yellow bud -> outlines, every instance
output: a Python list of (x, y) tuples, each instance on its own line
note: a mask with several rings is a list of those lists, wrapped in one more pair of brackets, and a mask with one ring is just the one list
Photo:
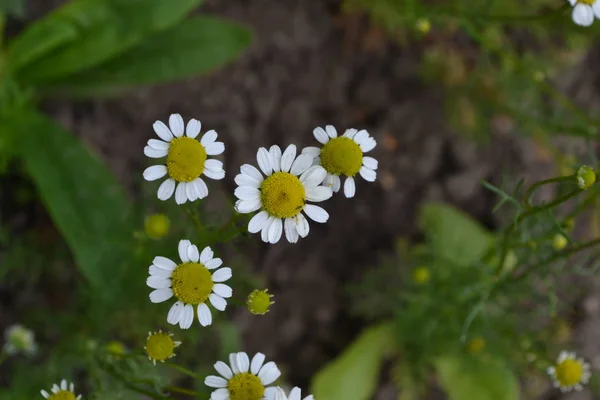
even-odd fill
[(596, 179), (596, 174), (594, 170), (589, 166), (583, 165), (578, 169), (577, 174), (577, 182), (579, 186), (582, 190), (588, 189), (590, 187), (595, 183)]
[(425, 18), (420, 18), (416, 23), (416, 28), (419, 32), (423, 34), (427, 34), (431, 29), (431, 24), (429, 20)]
[(563, 235), (559, 233), (555, 235), (553, 241), (552, 245), (555, 250), (561, 250), (565, 248), (567, 246), (568, 242), (567, 238)]
[(246, 302), (248, 310), (253, 314), (258, 315), (264, 315), (269, 311), (270, 307), (274, 302), (270, 300), (274, 295), (268, 293), (268, 289), (263, 290), (253, 290), (248, 297)]
[(413, 269), (412, 277), (414, 282), (418, 284), (423, 284), (429, 281), (430, 277), (430, 272), (428, 268), (424, 267), (419, 267), (414, 270)]
[(170, 229), (170, 220), (166, 215), (162, 214), (154, 214), (147, 217), (145, 221), (145, 232), (147, 236), (153, 239), (160, 239), (164, 237), (169, 233)]
[(120, 356), (126, 353), (126, 351), (125, 347), (122, 342), (116, 341), (109, 341), (111, 342), (107, 343), (105, 347), (106, 351), (112, 355), (116, 356)]
[(476, 337), (471, 340), (468, 344), (467, 348), (469, 352), (473, 354), (477, 353), (481, 351), (485, 348), (486, 343), (484, 339), (480, 337)]

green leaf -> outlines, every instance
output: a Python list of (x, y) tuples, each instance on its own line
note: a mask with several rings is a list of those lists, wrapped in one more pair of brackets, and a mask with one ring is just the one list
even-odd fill
[(493, 243), (494, 239), (493, 235), (472, 218), (466, 214), (448, 205), (437, 203), (430, 203), (423, 206), (420, 211), (419, 222), (420, 227), (428, 237), (431, 248), (437, 255), (456, 265), (466, 266), (480, 260)]
[(131, 213), (132, 207), (121, 186), (107, 168), (98, 160), (71, 134), (51, 120), (34, 111), (24, 110), (13, 114), (2, 122), (19, 135), (17, 151), (38, 188), (39, 193), (55, 224), (65, 238), (73, 253), (76, 263), (93, 288), (99, 290), (102, 295), (110, 296), (123, 287), (124, 263), (131, 251)]
[(248, 30), (236, 24), (213, 17), (202, 16), (190, 19), (171, 29), (155, 35), (136, 48), (102, 66), (70, 77), (48, 88), (61, 94), (76, 97), (103, 96), (114, 95), (129, 87), (159, 83), (188, 77), (198, 74), (212, 71), (238, 56), (251, 43), (251, 35)]
[(447, 393), (450, 400), (519, 400), (519, 387), (518, 382), (513, 373), (502, 362), (490, 358), (461, 356), (457, 355), (448, 355), (438, 358), (435, 362), (440, 384)]
[[(44, 57), (40, 58), (34, 63), (28, 63), (17, 75), (23, 80), (30, 83), (43, 82), (91, 68), (109, 60), (140, 44), (148, 36), (156, 32), (169, 28), (184, 18), (187, 13), (199, 4), (202, 0), (76, 0), (53, 13), (40, 22), (48, 29), (55, 24), (60, 24), (62, 30), (76, 33), (52, 46), (53, 52), (48, 54), (47, 49)], [(25, 57), (30, 62), (33, 57)], [(26, 64), (21, 61), (19, 66)]]
[(311, 385), (313, 394), (316, 399), (339, 400), (365, 400), (370, 399), (377, 386), (380, 368), (384, 358), (394, 346), (393, 330), (391, 324), (382, 324), (367, 329), (361, 333), (357, 339), (334, 360), (319, 371), (314, 377)]

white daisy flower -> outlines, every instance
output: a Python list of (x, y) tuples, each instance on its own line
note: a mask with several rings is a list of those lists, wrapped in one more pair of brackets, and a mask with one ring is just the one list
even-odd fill
[[(286, 395), (284, 390), (278, 387), (275, 393), (275, 395), (274, 400), (301, 400), (301, 396), (301, 389), (297, 387), (295, 387), (290, 391), (289, 395)], [(302, 400), (314, 400), (314, 399), (313, 395), (309, 395), (303, 399)]]
[(60, 386), (56, 384), (52, 385), (51, 394), (44, 390), (40, 390), (43, 397), (49, 400), (77, 400), (81, 399), (81, 395), (76, 396), (74, 392), (74, 383), (69, 383), (64, 379), (60, 382)]
[(573, 21), (578, 25), (587, 27), (593, 24), (594, 18), (600, 18), (600, 0), (568, 0), (573, 7), (572, 16)]
[(560, 388), (561, 392), (571, 392), (573, 389), (577, 391), (582, 390), (582, 385), (587, 384), (591, 376), (590, 365), (581, 358), (578, 358), (574, 352), (561, 351), (555, 365), (548, 368), (547, 372), (553, 380), (554, 387)]
[(265, 359), (265, 355), (261, 353), (257, 353), (250, 362), (249, 356), (244, 352), (232, 353), (229, 356), (230, 366), (220, 360), (213, 366), (221, 376), (216, 376), (212, 375), (205, 378), (205, 385), (217, 389), (211, 393), (210, 400), (254, 400), (273, 399), (276, 391), (276, 387), (267, 387), (271, 384), (281, 375), (281, 373), (274, 362), (269, 362), (263, 365)]
[(160, 200), (168, 200), (175, 193), (176, 204), (183, 204), (188, 201), (192, 201), (205, 198), (208, 194), (208, 187), (200, 176), (204, 175), (209, 178), (217, 180), (223, 179), (225, 175), (222, 162), (215, 159), (210, 159), (206, 157), (222, 154), (225, 147), (222, 142), (217, 142), (217, 133), (213, 130), (206, 132), (199, 141), (195, 140), (201, 129), (201, 122), (192, 118), (185, 127), (185, 136), (184, 132), (184, 121), (180, 114), (171, 114), (169, 120), (169, 128), (162, 121), (156, 121), (153, 125), (154, 132), (163, 140), (150, 139), (144, 149), (144, 154), (150, 158), (159, 158), (166, 157), (165, 165), (155, 165), (147, 168), (143, 174), (145, 180), (152, 181), (168, 176), (158, 189), (157, 195)]
[(340, 138), (332, 125), (328, 125), (324, 128), (318, 127), (313, 130), (314, 137), (324, 146), (320, 147), (307, 147), (301, 152), (314, 158), (314, 163), (323, 167), (327, 172), (327, 176), (324, 181), (325, 185), (332, 187), (334, 192), (338, 192), (342, 186), (340, 176), (346, 176), (344, 184), (344, 193), (347, 198), (355, 196), (355, 182), (354, 178), (358, 173), (364, 179), (370, 182), (375, 181), (378, 164), (377, 159), (363, 155), (376, 147), (376, 140), (365, 130), (348, 129)]
[(34, 355), (37, 350), (37, 343), (36, 345), (33, 331), (18, 324), (16, 324), (7, 328), (4, 333), (5, 338), (5, 342), (3, 346), (3, 351), (10, 355), (14, 355), (21, 352), (27, 355)]
[(321, 207), (306, 203), (307, 201), (320, 202), (329, 199), (332, 195), (332, 191), (329, 187), (321, 186), (327, 172), (320, 166), (312, 166), (313, 158), (307, 155), (296, 155), (296, 145), (289, 145), (283, 153), (279, 147), (275, 145), (268, 151), (262, 147), (258, 150), (257, 157), (258, 164), (262, 173), (252, 165), (245, 164), (240, 167), (241, 173), (234, 178), (238, 186), (235, 190), (235, 196), (239, 199), (234, 207), (238, 213), (250, 213), (261, 209), (249, 222), (248, 231), (252, 233), (261, 232), (261, 237), (264, 242), (277, 243), (284, 232), (287, 239), (290, 243), (296, 243), (299, 237), (306, 237), (309, 232), (309, 224), (302, 211), (310, 218), (316, 222), (323, 223), (328, 220), (329, 214)]
[[(202, 252), (188, 240), (180, 240), (178, 250), (182, 263), (178, 264), (165, 257), (154, 257), (153, 264), (149, 268), (150, 275), (147, 279), (147, 285), (155, 290), (149, 294), (150, 300), (154, 303), (164, 302), (175, 296), (177, 300), (168, 311), (167, 322), (174, 325), (179, 323), (180, 328), (187, 329), (191, 326), (194, 318), (194, 307), (197, 307), (198, 322), (203, 326), (211, 325), (212, 321), (211, 312), (206, 303), (208, 299), (213, 307), (220, 311), (224, 311), (227, 304), (225, 298), (232, 297), (232, 288), (222, 283), (231, 278), (232, 274), (231, 268), (219, 268), (223, 261), (219, 258), (213, 258), (214, 254), (210, 247), (205, 247)], [(210, 270), (217, 269), (211, 274)]]

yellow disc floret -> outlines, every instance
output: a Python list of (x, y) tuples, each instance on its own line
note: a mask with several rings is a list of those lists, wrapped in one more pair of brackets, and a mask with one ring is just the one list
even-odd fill
[(169, 176), (176, 181), (181, 182), (189, 182), (194, 180), (202, 174), (207, 156), (206, 150), (201, 143), (194, 139), (187, 137), (181, 137), (171, 140), (166, 160), (166, 163)]
[(252, 292), (248, 297), (246, 302), (248, 309), (252, 314), (261, 315), (266, 314), (269, 310), (271, 305), (275, 303), (270, 300), (274, 296), (268, 293), (268, 289), (262, 290), (257, 289)]
[(290, 218), (298, 215), (305, 205), (306, 195), (304, 187), (298, 177), (286, 172), (276, 172), (264, 180), (261, 185), (261, 194), (260, 196), (263, 207), (269, 214), (278, 218)]
[(233, 376), (228, 382), (227, 388), (229, 392), (231, 400), (259, 400), (263, 399), (265, 389), (259, 378), (255, 375), (248, 373), (241, 373)]
[(174, 349), (177, 345), (173, 340), (169, 333), (158, 331), (160, 332), (150, 333), (147, 339), (145, 349), (148, 356), (151, 360), (164, 362), (166, 360), (174, 356)]
[(593, 5), (597, 0), (580, 0), (577, 2), (589, 5)]
[(562, 387), (567, 387), (574, 386), (581, 382), (584, 374), (584, 370), (582, 362), (576, 359), (571, 358), (567, 358), (556, 365), (556, 379)]
[(412, 277), (414, 282), (418, 284), (423, 284), (427, 282), (430, 278), (430, 274), (429, 270), (425, 267), (417, 267), (413, 272)]
[(181, 301), (186, 304), (197, 305), (204, 302), (209, 296), (214, 285), (211, 274), (205, 266), (199, 263), (184, 263), (177, 266), (173, 272), (171, 278), (172, 289), (175, 296)]
[(324, 169), (331, 174), (336, 175), (344, 175), (352, 177), (358, 173), (362, 165), (363, 153), (358, 144), (352, 139), (345, 137), (338, 137), (330, 140), (322, 147), (321, 154), (321, 163)]
[(48, 398), (48, 400), (76, 400), (76, 397), (74, 393), (70, 391), (66, 390), (59, 390), (58, 392), (51, 394)]

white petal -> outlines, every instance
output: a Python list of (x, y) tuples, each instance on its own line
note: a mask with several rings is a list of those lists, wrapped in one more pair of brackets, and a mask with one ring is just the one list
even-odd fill
[(337, 192), (340, 190), (341, 186), (341, 180), (339, 176), (335, 175), (333, 175), (333, 192)]
[(167, 126), (161, 121), (156, 120), (153, 125), (153, 129), (158, 136), (159, 137), (163, 140), (167, 142), (169, 142), (173, 139), (173, 135)]
[(256, 376), (259, 372), (263, 364), (265, 359), (265, 355), (264, 354), (259, 352), (260, 353), (256, 353), (252, 359), (250, 368), (250, 372)]
[(240, 371), (237, 364), (237, 353), (231, 353), (229, 356), (230, 365), (234, 375), (236, 375), (240, 373)]
[(168, 154), (168, 150), (160, 150), (153, 148), (149, 146), (145, 146), (144, 149), (144, 153), (147, 157), (152, 158), (160, 158), (164, 157)]
[(294, 217), (296, 224), (297, 231), (300, 237), (305, 237), (308, 235), (309, 231), (309, 226), (308, 222), (305, 217), (301, 214), (299, 214), (295, 217)]
[(261, 182), (253, 178), (248, 175), (239, 173), (241, 174), (236, 175), (234, 179), (235, 183), (239, 186), (247, 186), (254, 187), (258, 189), (261, 185)]
[(243, 200), (249, 200), (260, 199), (260, 191), (256, 188), (249, 186), (240, 186), (235, 189), (234, 194), (238, 199)]
[(188, 251), (188, 257), (192, 262), (197, 263), (199, 260), (199, 251), (196, 245), (190, 245), (188, 248), (187, 253)]
[(283, 226), (282, 220), (278, 217), (271, 225), (269, 229), (268, 235), (269, 243), (274, 244), (278, 242), (282, 236)]
[(264, 223), (263, 228), (261, 231), (261, 239), (263, 242), (268, 243), (268, 235), (269, 229), (271, 225), (275, 220), (276, 218), (272, 216), (269, 216), (269, 218), (265, 224)]
[(209, 130), (203, 135), (201, 139), (201, 143), (205, 148), (216, 140), (218, 136), (217, 132), (214, 130)]
[(264, 393), (265, 399), (271, 400), (275, 399), (275, 397), (277, 393), (277, 387), (272, 386), (266, 388)]
[(200, 262), (203, 264), (205, 264), (214, 257), (214, 253), (210, 247), (208, 246), (202, 250), (202, 251), (200, 255)]
[(316, 140), (323, 144), (325, 144), (329, 141), (329, 137), (323, 128), (319, 127), (318, 127), (313, 130), (313, 134)]
[(244, 352), (241, 352), (237, 353), (236, 358), (237, 365), (241, 373), (246, 373), (249, 371), (250, 365), (250, 361), (248, 355)]
[(225, 146), (223, 142), (213, 142), (211, 143), (210, 143), (205, 146), (205, 150), (208, 156), (209, 155), (213, 156), (215, 155), (219, 155), (223, 153), (225, 149)]
[(165, 301), (169, 299), (173, 296), (173, 292), (171, 288), (166, 288), (168, 289), (158, 289), (151, 292), (149, 296), (151, 302), (154, 303), (160, 303)]
[(222, 171), (223, 169), (223, 163), (219, 160), (213, 159), (209, 159), (207, 160), (206, 160), (204, 165), (205, 169), (210, 170), (216, 172)]
[(287, 147), (282, 156), (281, 161), (281, 171), (284, 172), (289, 172), (292, 165), (296, 157), (296, 146), (292, 144)]
[(175, 197), (176, 203), (180, 205), (186, 203), (188, 199), (187, 197), (186, 190), (186, 183), (184, 182), (180, 182), (177, 186), (175, 192)]
[(353, 138), (353, 139), (359, 146), (365, 140), (369, 138), (370, 137), (367, 131), (363, 129), (362, 128)]
[(208, 261), (204, 264), (207, 269), (214, 269), (220, 267), (223, 263), (223, 261), (219, 258), (214, 258)]
[(577, 24), (581, 26), (585, 26), (586, 27), (592, 25), (594, 18), (594, 12), (592, 8), (588, 5), (581, 3), (577, 3), (573, 9), (572, 15), (573, 21)]
[(235, 209), (240, 213), (244, 214), (246, 213), (250, 213), (256, 211), (260, 209), (262, 205), (260, 198), (255, 198), (257, 199), (249, 200), (240, 200), (240, 201), (236, 203)]
[(318, 157), (320, 155), (321, 149), (317, 147), (309, 146), (310, 147), (306, 147), (302, 150), (302, 154), (305, 154), (310, 156), (314, 158), (314, 157)]
[(183, 135), (184, 131), (184, 123), (183, 119), (180, 114), (171, 114), (169, 118), (169, 126), (171, 131), (175, 137), (180, 137)]
[(350, 128), (352, 129), (347, 129), (343, 135), (345, 137), (347, 137), (351, 139), (354, 138), (354, 137), (358, 131), (356, 130), (358, 129)]
[(328, 220), (329, 216), (329, 214), (322, 208), (318, 206), (310, 204), (307, 204), (304, 208), (303, 210), (310, 218), (316, 222), (320, 223), (324, 223)]
[(44, 390), (41, 390), (41, 393), (43, 397), (48, 398), (49, 398), (50, 394)]
[(264, 148), (262, 147), (258, 149), (257, 156), (257, 160), (259, 167), (263, 173), (267, 176), (271, 175), (273, 171), (273, 169), (271, 165), (271, 162), (269, 152)]
[(300, 177), (301, 182), (304, 184), (305, 188), (312, 187), (316, 186), (322, 183), (327, 176), (328, 175), (325, 169), (320, 166), (316, 165), (312, 166), (302, 173)]
[(377, 170), (378, 166), (378, 162), (375, 158), (367, 156), (364, 156), (362, 162), (362, 163), (364, 166), (373, 170)]
[(351, 177), (347, 177), (344, 183), (344, 193), (347, 198), (351, 198), (354, 197), (355, 193), (355, 183), (353, 178)]
[(325, 126), (325, 130), (327, 134), (330, 138), (336, 138), (337, 136), (337, 132), (334, 126), (330, 125)]
[(317, 187), (306, 188), (306, 195), (308, 200), (314, 202), (321, 202), (331, 198), (333, 193), (331, 188), (324, 186), (315, 186)]
[(264, 385), (268, 385), (274, 382), (281, 374), (281, 373), (274, 362), (269, 362), (263, 366), (259, 372), (258, 376), (261, 381)]
[(600, 19), (600, 2), (596, 1), (593, 5), (592, 3), (592, 8), (594, 12), (596, 18)]
[(231, 400), (229, 391), (225, 388), (218, 388), (218, 389), (212, 392), (211, 395), (210, 400)]
[(198, 199), (202, 199), (208, 196), (208, 188), (205, 182), (200, 178), (196, 178), (192, 183), (195, 191), (198, 197)]
[(201, 325), (205, 327), (211, 325), (212, 323), (212, 315), (209, 308), (208, 307), (205, 303), (200, 303), (197, 308), (198, 318), (199, 321)]
[(177, 264), (168, 258), (160, 256), (158, 256), (153, 259), (153, 264), (159, 268), (169, 271), (173, 271), (176, 268)]
[(157, 191), (157, 195), (158, 199), (163, 201), (168, 200), (172, 196), (176, 186), (175, 181), (172, 179), (167, 179), (160, 185)]
[(190, 201), (194, 201), (198, 199), (198, 194), (195, 188), (195, 186), (193, 182), (183, 182), (179, 185), (184, 185), (185, 189), (186, 196)]
[(149, 139), (147, 145), (148, 143), (148, 146), (154, 149), (164, 151), (164, 150), (168, 151), (170, 145), (166, 142), (161, 140), (153, 139)]
[(290, 173), (297, 176), (301, 174), (312, 165), (313, 158), (307, 155), (301, 154), (296, 159), (293, 163), (291, 167)]
[(220, 180), (224, 178), (225, 176), (225, 172), (224, 170), (216, 171), (205, 169), (203, 172), (204, 175), (214, 180)]
[(293, 218), (286, 218), (284, 222), (284, 228), (286, 239), (291, 243), (296, 243), (298, 240), (299, 236), (297, 231), (296, 224)]
[(144, 170), (143, 175), (144, 179), (148, 181), (153, 181), (159, 179), (163, 177), (167, 174), (167, 167), (164, 165), (155, 165), (149, 167)]
[(174, 325), (178, 324), (182, 315), (184, 309), (184, 305), (181, 301), (177, 301), (177, 302), (173, 304), (168, 313), (167, 320), (168, 323)]
[(226, 308), (227, 304), (226, 300), (222, 297), (216, 294), (213, 293), (209, 295), (209, 299), (214, 308), (220, 311), (224, 311)]
[(186, 304), (185, 306), (181, 317), (179, 323), (181, 329), (189, 329), (191, 326), (193, 322), (194, 318), (194, 309), (192, 305), (190, 304)]
[(361, 150), (365, 153), (371, 151), (376, 146), (376, 142), (374, 138), (370, 137), (362, 142), (360, 145)]
[(166, 270), (158, 267), (152, 264), (149, 268), (149, 274), (154, 276), (158, 276), (164, 278), (170, 278), (172, 274), (172, 271)]
[(224, 298), (230, 298), (232, 295), (232, 289), (230, 286), (223, 284), (219, 283), (215, 283), (213, 287), (213, 292), (220, 296)]
[(366, 180), (366, 181), (373, 182), (376, 180), (376, 172), (373, 170), (364, 166), (362, 166), (359, 171), (360, 174), (362, 178)]
[(300, 388), (296, 387), (294, 387), (289, 393), (288, 400), (301, 400), (301, 392)]
[(248, 231), (251, 233), (256, 233), (262, 230), (263, 227), (269, 217), (269, 214), (265, 211), (261, 211), (252, 217), (248, 225)]
[(226, 379), (230, 379), (234, 376), (229, 366), (225, 363), (221, 361), (217, 361), (214, 365), (215, 370)]
[(162, 289), (169, 288), (171, 285), (171, 281), (167, 278), (163, 278), (159, 276), (149, 276), (146, 281), (147, 286), (148, 286), (153, 289)]
[(66, 380), (64, 379), (62, 379), (61, 382), (61, 389), (65, 391), (68, 390), (68, 384)]
[(222, 282), (226, 281), (231, 278), (232, 274), (232, 270), (228, 267), (224, 267), (217, 270), (212, 274), (212, 279), (214, 283)]
[(273, 171), (278, 172), (281, 170), (281, 164), (282, 152), (279, 146), (275, 145), (274, 145), (269, 149), (270, 163), (273, 169)]
[(178, 244), (178, 253), (180, 258), (182, 262), (189, 262), (190, 260), (188, 256), (188, 249), (191, 245), (191, 242), (188, 240), (180, 240)]
[(200, 132), (201, 128), (201, 122), (195, 119), (190, 119), (187, 124), (186, 127), (186, 136), (192, 138), (196, 138)]
[(260, 182), (264, 180), (263, 176), (257, 168), (249, 164), (245, 164), (240, 167), (240, 169), (241, 173), (247, 175), (256, 180)]
[(206, 386), (216, 388), (226, 388), (228, 383), (229, 382), (225, 379), (217, 376), (212, 375), (206, 377), (204, 383)]

